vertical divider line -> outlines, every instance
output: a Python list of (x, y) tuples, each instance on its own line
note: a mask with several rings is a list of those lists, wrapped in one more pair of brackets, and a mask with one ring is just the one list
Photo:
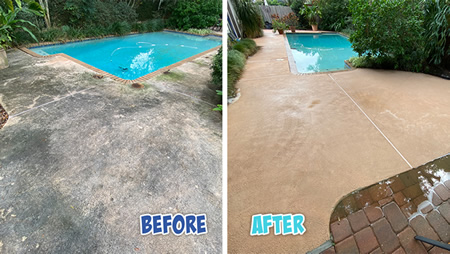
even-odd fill
[(227, 0), (222, 0), (222, 253), (228, 253), (228, 243), (227, 239), (228, 227), (227, 219), (228, 211), (228, 190), (227, 186), (228, 180), (227, 160), (228, 158), (227, 154), (228, 148), (227, 144), (228, 136), (227, 128), (228, 124), (228, 101), (227, 72), (228, 68), (227, 63), (228, 56), (227, 47), (228, 38), (227, 13), (228, 10), (227, 5)]
[(389, 139), (380, 129), (365, 112), (351, 96), (344, 90), (334, 78), (331, 74), (328, 74), (328, 75), (333, 81), (344, 93), (356, 106), (364, 115), (378, 131), (386, 140), (400, 156), (406, 163), (410, 168), (414, 168), (413, 167), (409, 162), (400, 152), (395, 146)]

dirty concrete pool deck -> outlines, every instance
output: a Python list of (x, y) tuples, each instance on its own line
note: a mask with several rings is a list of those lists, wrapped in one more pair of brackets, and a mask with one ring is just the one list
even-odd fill
[[(241, 92), (240, 99), (228, 107), (228, 233), (228, 249), (232, 253), (304, 253), (318, 247), (330, 238), (329, 226), (331, 213), (340, 199), (353, 191), (376, 183), (433, 160), (450, 152), (450, 82), (433, 76), (408, 72), (362, 69), (340, 72), (309, 75), (295, 75), (290, 72), (283, 36), (265, 30), (264, 37), (255, 40), (261, 48), (259, 52), (248, 59), (245, 71), (237, 86)], [(306, 233), (302, 236), (250, 236), (251, 215), (263, 213), (281, 214), (292, 213), (301, 213), (305, 215)]]
[[(214, 103), (208, 99), (216, 92), (206, 87), (210, 79), (210, 64), (215, 52), (210, 53), (145, 82), (143, 89), (135, 89), (108, 79), (94, 79), (92, 71), (61, 57), (45, 58), (34, 58), (20, 51), (9, 51), (10, 67), (0, 71), (0, 101), (11, 117), (0, 132), (0, 253), (148, 253), (152, 252), (167, 253), (180, 252), (180, 245), (186, 253), (220, 252), (222, 239), (221, 180), (222, 171), (221, 162), (221, 114), (211, 110)], [(139, 229), (139, 216), (146, 213), (154, 214), (159, 213), (206, 213), (208, 233), (200, 236), (141, 236)]]

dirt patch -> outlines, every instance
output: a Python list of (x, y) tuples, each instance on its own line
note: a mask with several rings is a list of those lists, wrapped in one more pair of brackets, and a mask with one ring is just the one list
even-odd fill
[(8, 113), (6, 111), (2, 106), (0, 103), (0, 129), (5, 125), (9, 117)]
[(144, 85), (140, 83), (134, 83), (130, 85), (132, 86), (130, 87), (132, 87), (136, 89), (140, 89), (144, 88)]

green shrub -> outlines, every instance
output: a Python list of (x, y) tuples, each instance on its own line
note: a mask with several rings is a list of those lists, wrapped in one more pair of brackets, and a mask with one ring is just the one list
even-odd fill
[(221, 102), (222, 100), (222, 88), (223, 90), (222, 83), (222, 47), (221, 47), (216, 55), (214, 56), (211, 68), (213, 70), (211, 76), (212, 74), (212, 81), (213, 89), (217, 92), (215, 98), (215, 100), (216, 104)]
[(298, 27), (304, 29), (309, 29), (310, 27), (310, 26), (304, 16), (300, 14), (300, 10), (304, 8), (304, 1), (302, 0), (294, 0), (290, 6), (293, 11), (297, 16), (299, 19), (298, 23)]
[(150, 32), (160, 31), (164, 29), (164, 21), (161, 19), (156, 19), (152, 20), (149, 20), (145, 22), (144, 23), (145, 31)]
[(216, 86), (215, 89), (216, 90), (222, 90), (222, 46), (214, 57), (213, 60), (212, 67), (211, 67), (213, 71), (212, 74), (212, 83)]
[(352, 23), (351, 14), (348, 7), (349, 3), (349, 0), (321, 0), (319, 3), (319, 8), (322, 14), (322, 18), (320, 24), (321, 30), (328, 30), (341, 31), (346, 28), (351, 27)]
[(190, 28), (197, 28), (201, 29), (213, 26), (218, 22), (222, 12), (222, 1), (218, 0), (178, 0), (175, 5), (171, 12), (169, 23), (171, 27), (182, 30), (187, 30)]
[(123, 35), (127, 34), (131, 32), (131, 27), (128, 22), (124, 21), (120, 22), (116, 22), (112, 24), (111, 29), (112, 32), (117, 35)]
[(60, 29), (62, 28), (51, 28), (43, 30), (40, 34), (40, 40), (50, 42), (56, 41), (64, 39), (65, 35), (65, 33)]
[(428, 57), (428, 62), (437, 65), (441, 64), (442, 60), (445, 59), (450, 68), (450, 56), (450, 47), (449, 49), (450, 44), (448, 40), (450, 40), (450, 4), (445, 2), (444, 0), (426, 0), (425, 3), (424, 28), (426, 29), (425, 34), (425, 50)]
[(136, 22), (138, 23), (134, 23), (132, 26), (132, 31), (139, 32), (137, 33), (142, 33), (146, 31), (146, 27), (144, 23), (140, 22)]
[(67, 25), (79, 28), (93, 25), (106, 27), (113, 23), (124, 21), (131, 23), (135, 22), (137, 18), (137, 14), (134, 8), (125, 1), (109, 0), (53, 0), (49, 2), (49, 6), (51, 15), (54, 25)]
[(400, 69), (411, 71), (420, 71), (425, 57), (424, 52), (424, 46), (422, 20), (422, 11), (420, 7), (421, 0), (380, 0), (370, 2), (366, 0), (350, 0), (349, 7), (352, 13), (353, 24), (355, 28), (354, 32), (350, 37), (353, 49), (361, 56), (375, 57), (373, 59), (377, 65), (384, 65), (388, 68)]
[(245, 66), (245, 64), (246, 58), (244, 54), (237, 50), (233, 49), (228, 51), (228, 57), (227, 61), (228, 65), (228, 75), (227, 73), (228, 81), (228, 95), (231, 96), (235, 96), (235, 85), (242, 73)]
[(267, 0), (268, 5), (271, 6), (284, 6), (287, 5), (283, 2), (279, 2), (278, 0)]
[(83, 29), (84, 33), (86, 36), (87, 37), (100, 37), (105, 36), (109, 34), (110, 34), (110, 32), (107, 28), (99, 26), (90, 26), (85, 29)]
[(253, 38), (261, 37), (263, 34), (262, 28), (263, 26), (263, 20), (261, 15), (260, 8), (250, 0), (232, 0), (236, 8), (235, 8), (238, 17), (241, 22), (243, 29), (244, 37)]
[(77, 39), (85, 38), (86, 37), (82, 30), (79, 28), (72, 27), (68, 26), (62, 26), (61, 29), (64, 34), (66, 39), (70, 40)]
[(249, 39), (243, 39), (235, 44), (233, 47), (234, 50), (237, 50), (244, 54), (246, 58), (256, 53), (257, 51), (257, 46), (255, 42), (253, 40)]
[(188, 33), (191, 33), (203, 36), (215, 33), (212, 30), (208, 29), (198, 29), (192, 28), (187, 30)]

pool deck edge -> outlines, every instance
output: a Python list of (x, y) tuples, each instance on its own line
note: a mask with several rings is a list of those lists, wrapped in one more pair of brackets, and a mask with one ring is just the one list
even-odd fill
[(74, 62), (88, 69), (126, 85), (134, 83), (146, 81), (164, 72), (168, 71), (173, 68), (177, 67), (183, 64), (191, 61), (202, 56), (219, 49), (223, 45), (220, 45), (215, 47), (180, 61), (160, 69), (155, 71), (133, 80), (126, 80), (111, 74), (79, 60), (68, 55), (63, 53), (54, 54), (52, 55), (48, 55), (44, 56), (36, 53), (26, 47), (21, 47), (18, 49), (34, 57), (43, 58), (48, 58), (58, 56), (65, 58)]

